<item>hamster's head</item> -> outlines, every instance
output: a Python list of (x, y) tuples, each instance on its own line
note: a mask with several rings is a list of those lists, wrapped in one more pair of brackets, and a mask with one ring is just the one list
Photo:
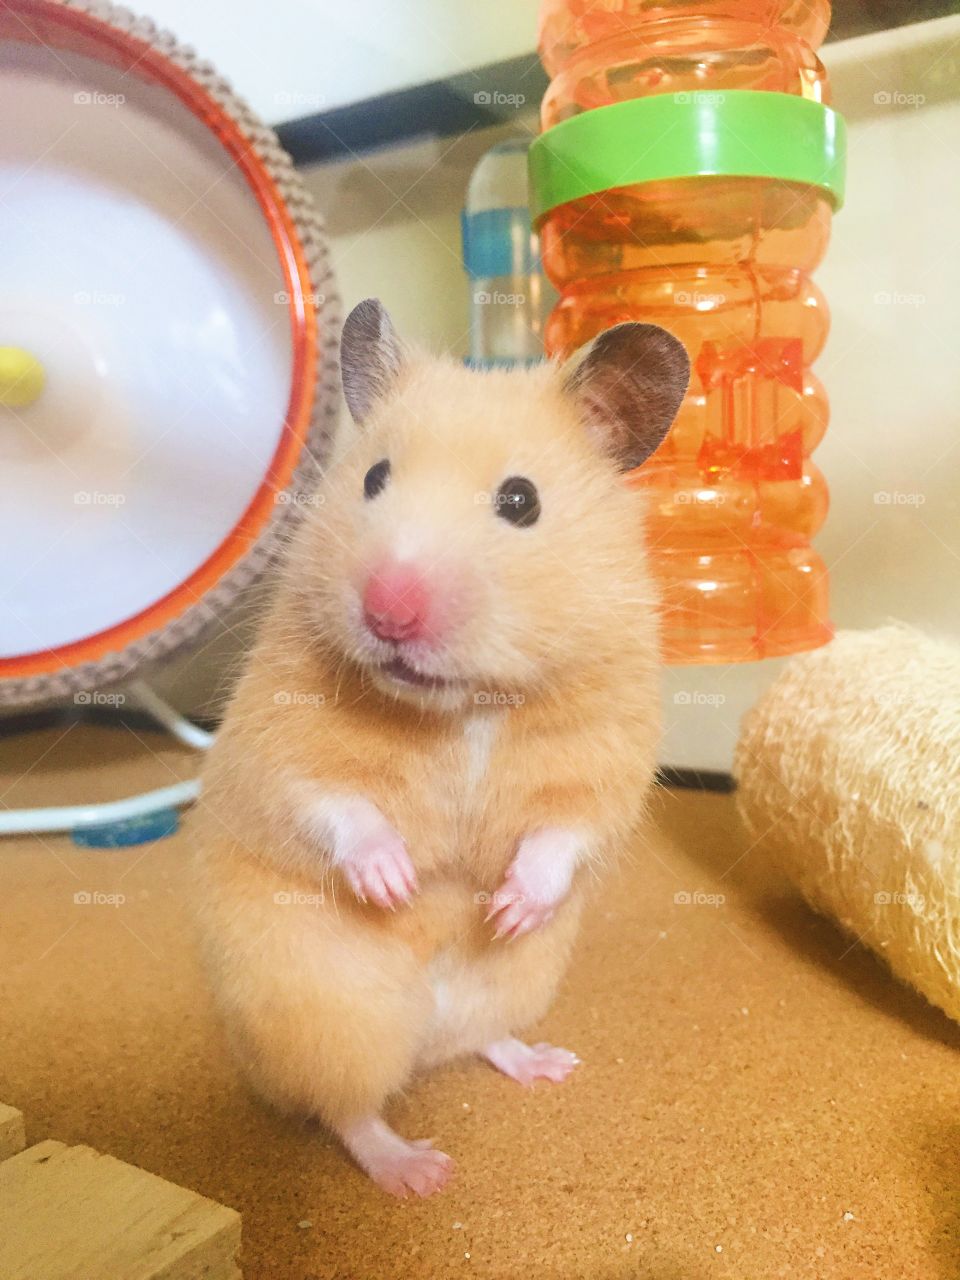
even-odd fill
[(652, 643), (655, 603), (644, 566), (641, 497), (624, 484), (621, 473), (640, 464), (662, 441), (681, 403), (689, 379), (689, 363), (681, 342), (654, 325), (626, 323), (607, 330), (563, 366), (548, 363), (531, 369), (478, 371), (410, 352), (401, 344), (380, 302), (367, 300), (346, 320), (340, 349), (344, 392), (354, 426), (339, 437), (333, 460), (301, 529), (287, 570), (307, 635), (383, 693), (440, 712), (556, 688), (622, 643)]

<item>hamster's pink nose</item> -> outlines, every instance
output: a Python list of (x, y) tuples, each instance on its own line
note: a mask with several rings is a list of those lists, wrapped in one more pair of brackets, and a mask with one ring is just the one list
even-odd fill
[(381, 639), (393, 641), (407, 641), (428, 638), (431, 633), (430, 617), (431, 593), (421, 574), (410, 565), (389, 564), (372, 573), (365, 588), (362, 601), (365, 621), (370, 630)]

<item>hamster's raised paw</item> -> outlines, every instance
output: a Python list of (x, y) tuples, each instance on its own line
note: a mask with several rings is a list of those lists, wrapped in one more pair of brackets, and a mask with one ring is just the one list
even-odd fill
[(402, 840), (398, 835), (388, 833), (382, 836), (368, 838), (357, 845), (340, 863), (349, 886), (362, 902), (372, 901), (382, 908), (392, 910), (409, 902), (417, 887), (415, 871)]

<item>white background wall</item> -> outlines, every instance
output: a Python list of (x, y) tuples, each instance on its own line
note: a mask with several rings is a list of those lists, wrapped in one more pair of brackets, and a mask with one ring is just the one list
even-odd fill
[[(842, 627), (872, 627), (893, 616), (960, 637), (960, 353), (960, 256), (955, 249), (960, 217), (960, 16), (827, 46), (825, 57), (833, 77), (835, 102), (850, 124), (848, 202), (836, 220), (829, 257), (818, 275), (834, 314), (830, 342), (817, 367), (832, 400), (833, 422), (816, 457), (832, 489), (832, 511), (817, 543), (832, 571), (834, 620)], [(458, 215), (470, 169), (503, 130), (416, 144), (316, 167), (307, 174), (308, 185), (327, 219), (344, 306), (372, 293), (383, 298), (405, 333), (439, 348), (465, 351), (468, 300), (460, 265)], [(771, 662), (733, 667), (675, 668), (667, 673), (665, 763), (709, 768), (728, 768), (739, 719), (780, 665)], [(460, 57), (477, 51), (476, 63), (531, 47), (534, 3), (475, 5), (480, 31), (454, 39)], [(237, 646), (226, 639), (170, 676), (179, 701), (197, 706), (208, 695)], [(223, 70), (264, 109), (276, 72), (268, 70), (270, 45), (256, 68), (235, 30), (219, 58)], [(199, 21), (198, 11), (172, 0), (153, 6), (187, 37)], [(534, 103), (518, 111), (513, 132), (535, 130)], [(401, 74), (398, 55), (382, 64), (381, 88)], [(326, 91), (340, 97), (351, 87), (331, 71)], [(338, 33), (331, 27), (330, 48), (310, 55), (331, 60)], [(302, 51), (292, 50), (289, 66), (297, 65)], [(201, 43), (218, 58), (216, 41)], [(274, 49), (271, 66), (286, 66)], [(415, 79), (414, 60), (402, 72)], [(237, 30), (251, 18), (237, 14)]]
[(267, 122), (276, 123), (409, 86), (471, 71), (475, 67), (520, 55), (534, 55), (538, 0), (355, 0), (343, 4), (333, 0), (233, 0), (144, 0), (143, 8), (160, 25), (165, 26), (212, 61)]

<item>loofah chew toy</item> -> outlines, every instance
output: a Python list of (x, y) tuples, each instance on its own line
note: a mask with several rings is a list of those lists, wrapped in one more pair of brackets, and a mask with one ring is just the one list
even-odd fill
[(735, 761), (739, 807), (747, 825), (771, 859), (788, 875), (815, 909), (832, 916), (886, 960), (894, 972), (956, 1020), (960, 1019), (960, 648), (900, 625), (865, 632), (841, 632), (829, 646), (794, 659), (745, 719)]

